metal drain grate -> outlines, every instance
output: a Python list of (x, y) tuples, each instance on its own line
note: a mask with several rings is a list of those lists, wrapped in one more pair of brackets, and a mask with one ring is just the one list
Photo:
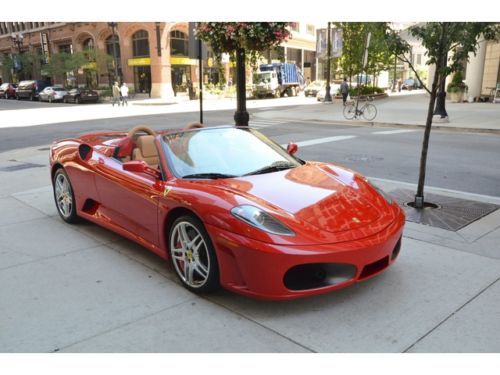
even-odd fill
[(44, 165), (32, 163), (26, 163), (20, 162), (20, 164), (4, 167), (0, 167), (0, 171), (3, 172), (12, 172), (27, 169), (35, 168), (44, 167)]
[(404, 209), (407, 221), (418, 223), (453, 231), (457, 231), (500, 208), (500, 206), (492, 204), (467, 200), (447, 196), (425, 193), (425, 201), (437, 204), (439, 208), (425, 208), (420, 210), (410, 207), (404, 204), (414, 200), (415, 191), (403, 189), (398, 189), (388, 192), (400, 205)]

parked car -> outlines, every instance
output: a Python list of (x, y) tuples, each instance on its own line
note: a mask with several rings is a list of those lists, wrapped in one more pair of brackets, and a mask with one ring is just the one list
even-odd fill
[[(340, 84), (336, 83), (331, 83), (330, 86), (330, 94), (332, 98), (332, 99), (337, 95), (339, 94), (340, 88)], [(326, 91), (326, 83), (322, 90), (319, 90), (316, 96), (317, 100), (323, 102), (325, 97)]]
[(39, 94), (45, 87), (50, 86), (50, 82), (43, 80), (26, 80), (20, 82), (17, 88), (16, 95), (16, 99), (21, 100), (19, 99), (26, 98), (32, 101), (39, 98)]
[(422, 83), (417, 79), (410, 78), (405, 80), (404, 79), (402, 86), (401, 85), (402, 90), (409, 90), (418, 89), (422, 88)]
[(97, 103), (99, 100), (99, 96), (97, 92), (90, 89), (76, 88), (69, 90), (63, 98), (63, 102), (66, 103), (73, 102), (77, 104), (87, 102), (92, 102)]
[(48, 86), (40, 92), (39, 96), (39, 100), (42, 101), (46, 101), (50, 102), (55, 101), (62, 101), (65, 95), (69, 94), (68, 93), (63, 87), (59, 86)]
[(286, 149), (252, 128), (231, 126), (176, 129), (157, 132), (145, 126), (137, 126), (127, 132), (121, 131), (92, 133), (54, 143), (49, 152), (52, 183), (56, 208), (62, 220), (74, 224), (81, 218), (98, 224), (140, 244), (170, 262), (182, 285), (195, 294), (223, 288), (255, 298), (282, 300), (326, 293), (377, 276), (396, 262), (400, 252), (405, 215), (399, 204), (360, 174), (331, 163), (304, 161), (294, 156), (298, 146), (290, 143)]
[(312, 97), (316, 97), (316, 96), (320, 90), (325, 90), (325, 85), (327, 84), (323, 81), (315, 81), (311, 83), (304, 89), (304, 93), (305, 97), (312, 96)]
[(17, 84), (9, 83), (3, 83), (0, 87), (0, 98), (3, 98), (7, 99), (12, 98), (16, 98), (16, 92)]

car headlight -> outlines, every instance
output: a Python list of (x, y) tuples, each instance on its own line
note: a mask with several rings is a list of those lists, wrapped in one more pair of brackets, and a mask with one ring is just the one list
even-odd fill
[(385, 199), (388, 204), (392, 204), (393, 203), (393, 199), (385, 192), (370, 180), (366, 179), (366, 181)]
[(230, 212), (237, 218), (259, 229), (269, 233), (287, 236), (293, 236), (296, 234), (285, 225), (269, 214), (262, 210), (256, 207), (249, 205), (242, 205), (234, 207)]

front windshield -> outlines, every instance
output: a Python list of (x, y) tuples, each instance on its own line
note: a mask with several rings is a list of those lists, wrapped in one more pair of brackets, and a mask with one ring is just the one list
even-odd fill
[(178, 177), (201, 175), (217, 175), (216, 178), (245, 175), (260, 171), (264, 168), (278, 165), (291, 168), (301, 165), (299, 161), (260, 133), (252, 129), (246, 129), (227, 127), (229, 128), (207, 128), (200, 130), (168, 134), (162, 137), (164, 148), (167, 155), (172, 172)]
[(271, 72), (267, 72), (265, 73), (255, 73), (254, 76), (254, 82), (255, 84), (264, 83), (270, 83), (271, 81)]

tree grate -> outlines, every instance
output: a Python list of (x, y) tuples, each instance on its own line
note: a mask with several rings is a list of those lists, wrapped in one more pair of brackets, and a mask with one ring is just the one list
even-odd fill
[(465, 227), (500, 208), (498, 205), (468, 200), (452, 197), (427, 193), (424, 196), (425, 201), (438, 205), (438, 208), (432, 208), (416, 209), (406, 204), (414, 201), (415, 191), (403, 189), (398, 189), (389, 192), (389, 195), (398, 202), (405, 212), (407, 221), (413, 222), (443, 229), (455, 232)]

